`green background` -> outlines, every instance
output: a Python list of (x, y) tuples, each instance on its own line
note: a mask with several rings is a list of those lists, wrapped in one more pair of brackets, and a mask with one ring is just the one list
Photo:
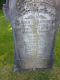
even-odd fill
[(5, 0), (0, 0), (0, 9), (2, 9), (3, 4), (7, 1)]

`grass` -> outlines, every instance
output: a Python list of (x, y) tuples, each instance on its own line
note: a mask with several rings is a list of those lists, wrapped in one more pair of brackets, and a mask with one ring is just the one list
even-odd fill
[(55, 60), (53, 68), (50, 70), (43, 71), (29, 72), (14, 73), (12, 69), (13, 68), (14, 60), (14, 48), (13, 44), (14, 44), (13, 40), (13, 36), (12, 29), (10, 23), (5, 20), (4, 16), (2, 11), (0, 9), (0, 80), (60, 80), (60, 29), (58, 30), (56, 38), (55, 49)]

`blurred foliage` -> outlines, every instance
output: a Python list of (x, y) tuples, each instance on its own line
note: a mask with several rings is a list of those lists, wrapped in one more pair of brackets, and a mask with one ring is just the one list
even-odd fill
[(0, 0), (0, 9), (2, 9), (3, 5), (6, 1), (7, 0)]

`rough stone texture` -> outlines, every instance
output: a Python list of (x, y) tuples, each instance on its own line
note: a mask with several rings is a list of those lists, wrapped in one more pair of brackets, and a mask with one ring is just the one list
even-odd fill
[(6, 15), (7, 13), (9, 17), (12, 24), (14, 37), (15, 47), (15, 64), (16, 64), (15, 68), (16, 70), (21, 69), (19, 70), (26, 69), (30, 69), (35, 70), (41, 68), (49, 68), (51, 67), (53, 63), (54, 49), (55, 36), (56, 32), (57, 25), (58, 19), (58, 15), (55, 14), (59, 14), (59, 9), (57, 9), (58, 7), (59, 5), (57, 1), (57, 5), (58, 5), (57, 7), (56, 4), (55, 0), (17, 0), (17, 2), (16, 4), (16, 0), (10, 0), (9, 3), (9, 5), (6, 3), (6, 7), (8, 5), (8, 9), (6, 8), (5, 10), (7, 9)]

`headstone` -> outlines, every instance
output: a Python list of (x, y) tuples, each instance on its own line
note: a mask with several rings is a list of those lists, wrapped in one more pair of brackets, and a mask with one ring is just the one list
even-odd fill
[(55, 39), (57, 28), (58, 28), (59, 18), (58, 19), (60, 11), (59, 10), (60, 2), (53, 0), (7, 0), (6, 3), (3, 8), (6, 15), (10, 20), (12, 24), (13, 34), (14, 34), (13, 38), (14, 36), (14, 40), (15, 46), (14, 44), (15, 50), (15, 55), (14, 53), (15, 59), (15, 70), (29, 70), (44, 69), (51, 68), (53, 64), (54, 58), (54, 49)]

